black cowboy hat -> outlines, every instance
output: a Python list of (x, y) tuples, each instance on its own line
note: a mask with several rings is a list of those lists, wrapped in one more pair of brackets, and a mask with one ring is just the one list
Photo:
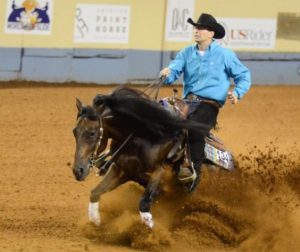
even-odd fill
[(204, 13), (200, 15), (197, 22), (195, 22), (190, 18), (186, 21), (189, 23), (193, 25), (194, 26), (201, 26), (206, 27), (215, 32), (214, 37), (214, 38), (219, 39), (223, 38), (225, 35), (225, 30), (223, 26), (217, 22), (215, 18), (212, 15)]

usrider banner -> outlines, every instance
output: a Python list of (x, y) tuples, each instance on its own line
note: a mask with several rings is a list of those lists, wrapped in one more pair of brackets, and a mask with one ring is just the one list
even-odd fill
[(276, 35), (276, 29), (277, 23), (276, 19), (262, 19), (240, 18), (216, 18), (224, 27), (226, 31), (226, 35), (220, 42), (223, 46), (231, 48), (236, 48), (259, 49), (274, 49), (275, 45)]
[(5, 33), (22, 34), (26, 34), (49, 35), (51, 32), (52, 16), (53, 4), (53, 0), (7, 0), (7, 4), (5, 22)]

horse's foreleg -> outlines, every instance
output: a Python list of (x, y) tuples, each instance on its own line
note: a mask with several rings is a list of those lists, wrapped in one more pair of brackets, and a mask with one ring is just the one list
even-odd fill
[(148, 227), (153, 228), (154, 224), (153, 218), (151, 213), (150, 212), (151, 204), (154, 198), (158, 195), (160, 187), (160, 183), (162, 175), (164, 170), (162, 166), (160, 166), (152, 173), (150, 179), (148, 183), (145, 191), (139, 205), (139, 209), (141, 218), (143, 223), (145, 223)]
[(101, 195), (116, 188), (120, 185), (126, 182), (121, 176), (120, 171), (117, 166), (113, 163), (112, 163), (103, 179), (91, 192), (90, 197), (90, 201), (88, 209), (89, 220), (96, 225), (100, 225), (101, 219), (100, 220), (99, 206), (99, 202)]

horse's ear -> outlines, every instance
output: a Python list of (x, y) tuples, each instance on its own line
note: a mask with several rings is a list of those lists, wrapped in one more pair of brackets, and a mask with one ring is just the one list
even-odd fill
[(79, 114), (82, 110), (82, 106), (83, 107), (82, 103), (77, 97), (76, 99), (76, 104)]

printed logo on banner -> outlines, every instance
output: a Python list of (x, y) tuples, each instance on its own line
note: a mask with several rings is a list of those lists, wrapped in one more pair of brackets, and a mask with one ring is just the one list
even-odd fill
[(128, 43), (129, 36), (130, 16), (130, 6), (121, 5), (81, 4), (77, 4), (76, 9), (75, 21), (74, 34), (74, 41), (80, 43)]
[(8, 0), (7, 11), (6, 25), (5, 29), (6, 33), (18, 33), (41, 34), (50, 34), (51, 28), (51, 20), (50, 15), (52, 8), (52, 0)]
[(241, 48), (264, 49), (272, 49), (275, 47), (276, 33), (276, 19), (267, 19), (229, 18), (217, 18), (221, 25), (225, 28), (226, 34), (224, 38), (220, 42), (223, 46), (231, 48)]
[(191, 41), (192, 37), (192, 26), (187, 23), (187, 19), (194, 16), (194, 0), (168, 0), (167, 12), (166, 25), (165, 39), (168, 41), (172, 41), (176, 42), (179, 41), (183, 42), (187, 41)]

